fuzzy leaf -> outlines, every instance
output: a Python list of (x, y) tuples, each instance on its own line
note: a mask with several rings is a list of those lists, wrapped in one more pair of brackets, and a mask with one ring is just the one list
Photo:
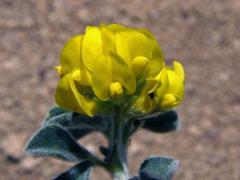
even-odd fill
[(87, 161), (84, 161), (74, 166), (70, 169), (64, 172), (53, 179), (54, 180), (89, 180), (89, 177), (91, 169), (90, 167), (92, 166), (91, 162)]
[(80, 124), (82, 126), (90, 127), (94, 129), (95, 130), (101, 131), (104, 132), (108, 131), (108, 127), (110, 122), (111, 122), (110, 117), (104, 116), (97, 116), (89, 117), (85, 115), (77, 113), (73, 113), (73, 120), (76, 124)]
[(147, 159), (142, 163), (139, 171), (140, 177), (141, 179), (146, 180), (171, 180), (174, 175), (177, 168), (179, 164), (179, 161), (174, 159), (175, 158), (167, 157), (150, 157), (152, 158)]
[(180, 121), (178, 120), (178, 116), (176, 111), (172, 110), (171, 111), (156, 113), (146, 116), (140, 119), (142, 121), (144, 121), (143, 129), (144, 128), (151, 131), (159, 133), (164, 133), (176, 130), (180, 125)]
[[(67, 113), (62, 113), (51, 118), (47, 121), (46, 120), (44, 124), (45, 126), (48, 125), (53, 124), (62, 126), (63, 127), (68, 130), (71, 135), (76, 139), (79, 139), (83, 137), (88, 134), (94, 130), (94, 127), (90, 126), (86, 126), (85, 124), (78, 123), (80, 122), (77, 122), (82, 120), (82, 118), (77, 120), (76, 117), (75, 119), (73, 113), (69, 112)], [(83, 120), (85, 121), (87, 121), (88, 120)]]
[(79, 145), (67, 130), (58, 125), (50, 124), (52, 125), (45, 126), (38, 131), (36, 133), (31, 139), (28, 143), (26, 147), (26, 152), (32, 155), (39, 156), (49, 156), (59, 158), (68, 161), (77, 161), (81, 160), (88, 159), (88, 158), (90, 154), (86, 149)]
[(79, 139), (87, 135), (93, 131), (100, 131), (106, 134), (108, 133), (107, 126), (109, 126), (109, 122), (112, 122), (108, 119), (107, 118), (109, 117), (96, 116), (92, 117), (88, 117), (88, 116), (73, 112), (63, 112), (52, 117), (46, 121), (44, 121), (43, 126), (49, 125), (52, 124), (59, 125), (63, 127), (68, 130), (68, 131), (74, 138)]
[(104, 131), (102, 132), (107, 131), (107, 127), (106, 123), (107, 123), (110, 121), (106, 119), (107, 117), (98, 116), (90, 117), (77, 113), (67, 112), (69, 113), (62, 113), (51, 118), (47, 121), (44, 124), (44, 125), (55, 124), (59, 125), (69, 130), (76, 129), (85, 129), (90, 131), (90, 130), (94, 131), (95, 130)]
[(63, 127), (69, 127), (72, 123), (72, 113), (70, 112), (64, 112), (66, 113), (61, 113), (54, 116), (53, 116), (46, 121), (45, 121), (43, 125), (45, 126), (47, 125), (54, 124), (59, 125)]
[(78, 139), (76, 140), (80, 139), (85, 136), (92, 132), (94, 130), (87, 128), (74, 128), (72, 129), (68, 129), (69, 133), (76, 139)]
[(60, 107), (55, 106), (55, 107), (50, 108), (44, 119), (44, 122), (47, 121), (53, 117), (63, 113), (69, 112), (68, 111)]

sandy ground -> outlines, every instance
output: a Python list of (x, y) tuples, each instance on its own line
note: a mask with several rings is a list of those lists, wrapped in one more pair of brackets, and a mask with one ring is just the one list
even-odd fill
[[(85, 25), (97, 25), (102, 22), (107, 23), (119, 23), (136, 27), (145, 27), (152, 31), (157, 38), (167, 58), (171, 59), (176, 58), (181, 60), (185, 66), (187, 75), (186, 84), (186, 94), (184, 102), (178, 109), (182, 122), (182, 128), (177, 132), (161, 135), (140, 130), (134, 137), (129, 150), (129, 157), (131, 174), (135, 174), (138, 168), (138, 163), (149, 156), (158, 154), (174, 156), (182, 162), (175, 180), (240, 180), (240, 140), (239, 136), (240, 128), (240, 83), (239, 79), (240, 63), (240, 0), (188, 0), (184, 1), (172, 0), (89, 0), (56, 0), (52, 1), (48, 0), (0, 0), (0, 35), (1, 39), (0, 50), (0, 176), (0, 180), (42, 180), (49, 179), (70, 166), (71, 164), (52, 159), (27, 157), (22, 151), (24, 144), (34, 131), (38, 128), (45, 113), (54, 103), (53, 95), (58, 79), (53, 67), (58, 64), (58, 58), (60, 50), (67, 39), (76, 34), (84, 32)], [(103, 138), (97, 133), (80, 141), (93, 151), (97, 151), (95, 145), (104, 143)], [(110, 179), (107, 175), (98, 169), (94, 173), (91, 179)]]

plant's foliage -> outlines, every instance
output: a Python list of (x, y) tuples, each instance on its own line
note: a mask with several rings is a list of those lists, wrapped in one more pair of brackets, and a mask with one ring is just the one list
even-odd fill
[(69, 133), (76, 139), (78, 139), (76, 140), (80, 139), (85, 136), (92, 132), (94, 130), (87, 128), (74, 128), (72, 129), (68, 129)]
[(55, 106), (55, 107), (50, 108), (44, 119), (44, 123), (53, 117), (63, 113), (69, 112), (68, 111), (60, 107)]
[(149, 130), (153, 132), (162, 133), (164, 133), (176, 130), (180, 125), (180, 121), (179, 123), (177, 112), (173, 110), (170, 111), (157, 113), (156, 113), (146, 116), (140, 119), (140, 121), (144, 121), (143, 128)]
[(91, 172), (91, 166), (92, 166), (91, 162), (87, 161), (84, 161), (74, 166), (70, 169), (64, 172), (53, 179), (54, 180), (89, 180), (90, 170)]
[(88, 117), (88, 116), (73, 112), (69, 112), (63, 109), (58, 107), (53, 107), (55, 108), (50, 109), (43, 123), (43, 127), (48, 125), (53, 124), (61, 126), (67, 130), (74, 138), (79, 139), (92, 132), (93, 131), (100, 131), (106, 134), (108, 133), (107, 127), (109, 126), (109, 122), (112, 122), (108, 119), (109, 117), (96, 116), (94, 117)]
[(143, 180), (171, 180), (174, 175), (177, 168), (179, 164), (179, 161), (174, 159), (175, 158), (167, 157), (152, 157), (148, 159), (147, 159), (142, 163), (139, 171), (140, 177)]
[(53, 124), (49, 124), (49, 125), (42, 127), (31, 139), (28, 143), (26, 148), (26, 152), (33, 155), (38, 156), (49, 156), (58, 158), (69, 161), (76, 161), (88, 159), (88, 158), (90, 154), (86, 149), (78, 144), (69, 132), (62, 127), (58, 125)]
[(85, 115), (77, 113), (73, 113), (72, 118), (73, 123), (80, 126), (92, 128), (92, 129), (104, 132), (108, 131), (109, 124), (111, 121), (111, 117), (103, 116), (97, 116), (89, 117)]

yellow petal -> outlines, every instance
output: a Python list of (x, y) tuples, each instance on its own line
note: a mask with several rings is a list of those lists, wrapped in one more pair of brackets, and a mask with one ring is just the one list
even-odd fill
[(119, 56), (126, 62), (130, 65), (130, 64), (132, 60), (133, 59), (138, 56), (143, 56), (149, 58), (151, 57), (150, 45), (149, 41), (145, 35), (136, 29), (124, 28), (126, 29), (117, 32), (116, 35), (116, 50)]
[(63, 76), (62, 67), (60, 66), (55, 66), (55, 69), (58, 73), (59, 77), (62, 77)]
[(109, 53), (109, 54), (100, 56), (94, 65), (92, 77), (92, 86), (95, 93), (98, 98), (104, 101), (109, 99), (109, 87), (112, 82), (119, 82), (122, 86), (126, 88), (130, 94), (134, 93), (136, 89), (136, 82), (134, 74), (128, 66), (120, 57), (113, 53)]
[(82, 66), (80, 54), (81, 50), (82, 39), (82, 35), (79, 35), (75, 36), (68, 41), (61, 52), (60, 58), (60, 62), (63, 72), (63, 74), (66, 74), (72, 71), (72, 69), (76, 68), (80, 68)]
[(111, 84), (112, 80), (112, 76), (111, 61), (107, 56), (103, 55), (99, 56), (94, 65), (92, 77), (92, 86), (93, 90), (98, 98), (104, 101), (109, 99), (109, 85)]
[(134, 105), (136, 109), (144, 113), (146, 113), (151, 112), (153, 108), (152, 105), (152, 101), (150, 97), (146, 96), (142, 96), (140, 97), (135, 101)]
[(185, 74), (184, 69), (182, 65), (179, 61), (174, 61), (173, 64), (173, 68), (174, 72), (178, 75), (182, 82), (184, 82), (185, 78)]
[(122, 94), (123, 94), (124, 91), (122, 85), (118, 82), (113, 82), (115, 83), (111, 83), (109, 87), (110, 95), (112, 97), (116, 97)]
[(136, 88), (136, 80), (134, 74), (131, 69), (126, 62), (122, 60), (119, 56), (113, 53), (109, 53), (109, 58), (111, 58), (111, 60), (112, 68), (111, 66), (112, 72), (112, 79), (114, 83), (115, 81), (119, 82), (127, 89), (129, 94), (133, 94), (135, 92)]
[(146, 79), (143, 90), (142, 90), (141, 94), (135, 102), (135, 107), (142, 112), (150, 112), (153, 108), (155, 106), (154, 101), (149, 95), (149, 94), (154, 93), (155, 90), (158, 84), (158, 80), (153, 78), (149, 78), (147, 79)]
[(80, 70), (79, 68), (76, 68), (72, 70), (72, 78), (80, 84), (86, 86), (90, 86), (92, 77), (90, 76), (92, 76), (90, 72), (85, 69)]
[(122, 26), (124, 25), (116, 24), (111, 24), (106, 26), (105, 26), (108, 30), (114, 33), (115, 33), (119, 31), (123, 30), (127, 27)]
[(149, 61), (146, 57), (140, 56), (136, 56), (138, 57), (134, 58), (131, 64), (133, 71), (136, 77), (142, 74), (143, 76), (144, 72), (144, 71), (146, 67), (149, 62)]
[[(70, 87), (75, 98), (82, 111), (89, 116), (93, 116), (95, 111), (96, 106), (96, 102), (92, 99), (90, 99), (87, 97), (82, 95), (78, 90), (74, 81), (73, 77), (72, 77), (69, 82)], [(71, 74), (72, 76), (74, 75), (72, 74)]]
[(161, 103), (160, 108), (163, 109), (169, 109), (177, 105), (179, 102), (176, 97), (177, 96), (175, 96), (172, 94), (165, 94)]
[(177, 95), (179, 97), (183, 97), (184, 89), (184, 85), (182, 80), (181, 77), (177, 76), (179, 75), (173, 71), (169, 69), (167, 69), (167, 70), (169, 85), (167, 92), (168, 93)]
[(160, 108), (163, 109), (168, 109), (172, 108), (177, 105), (182, 101), (184, 94), (184, 81), (183, 83), (184, 77), (184, 72), (183, 67), (179, 64), (175, 62), (174, 66), (174, 70), (167, 68), (166, 73), (167, 71), (168, 83), (168, 87), (166, 92), (164, 95), (162, 101), (160, 98)]
[(89, 71), (93, 71), (93, 64), (95, 63), (96, 59), (102, 52), (103, 51), (102, 46), (101, 32), (100, 32), (99, 28), (95, 27), (87, 27), (86, 30), (86, 32), (83, 38), (82, 47), (82, 56), (84, 64), (88, 69)]
[(149, 41), (151, 54), (149, 65), (149, 76), (152, 77), (156, 76), (161, 70), (164, 66), (164, 59), (162, 51), (157, 41), (153, 35), (152, 34), (152, 33), (145, 29), (138, 30), (145, 34)]
[(70, 81), (72, 77), (71, 73), (68, 74), (61, 78), (57, 86), (55, 94), (55, 99), (57, 104), (61, 107), (70, 111), (78, 112), (83, 113), (82, 109), (81, 108), (76, 100), (76, 99), (73, 93), (69, 84)]
[(72, 76), (73, 80), (81, 82), (82, 77), (81, 79), (81, 73), (80, 69), (77, 69), (72, 72)]
[(167, 91), (169, 87), (169, 83), (167, 71), (165, 68), (157, 75), (156, 80), (157, 78), (159, 82), (158, 87), (156, 91), (156, 94), (158, 101), (161, 101), (164, 95)]
[(147, 78), (145, 82), (144, 87), (142, 91), (141, 95), (146, 96), (149, 94), (154, 92), (157, 87), (159, 82), (158, 81), (157, 79), (153, 78)]
[(103, 52), (106, 53), (111, 52), (109, 51), (113, 52), (116, 52), (115, 33), (111, 31), (104, 25), (103, 24), (100, 28), (101, 33), (102, 43)]

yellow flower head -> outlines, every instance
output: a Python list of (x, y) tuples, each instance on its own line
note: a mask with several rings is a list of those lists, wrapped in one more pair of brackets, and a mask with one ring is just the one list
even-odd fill
[[(184, 72), (182, 67), (179, 63), (175, 62), (173, 70), (165, 67), (163, 55), (161, 50), (156, 40), (150, 32), (144, 29), (131, 28), (116, 24), (109, 25), (100, 25), (99, 27), (91, 26), (86, 28), (85, 34), (75, 36), (68, 41), (61, 52), (60, 61), (60, 65), (56, 69), (61, 79), (58, 84), (55, 95), (56, 102), (59, 106), (69, 110), (86, 114), (92, 116), (99, 111), (99, 101), (109, 101), (113, 102), (118, 100), (122, 97), (136, 96), (136, 90), (141, 79), (144, 80), (145, 84), (140, 95), (134, 103), (132, 107), (139, 111), (145, 112), (149, 112), (158, 107), (160, 109), (170, 108), (176, 105), (181, 101), (183, 94), (183, 90)], [(147, 106), (150, 102), (151, 106)]]
[(182, 101), (184, 94), (184, 81), (185, 75), (183, 67), (180, 62), (174, 60), (173, 65), (173, 70), (169, 67), (165, 67), (153, 78), (148, 78), (147, 77), (145, 86), (139, 97), (136, 101), (135, 104), (136, 108), (143, 112), (148, 113), (154, 110), (158, 111), (159, 110), (167, 110), (172, 108), (176, 106)]

